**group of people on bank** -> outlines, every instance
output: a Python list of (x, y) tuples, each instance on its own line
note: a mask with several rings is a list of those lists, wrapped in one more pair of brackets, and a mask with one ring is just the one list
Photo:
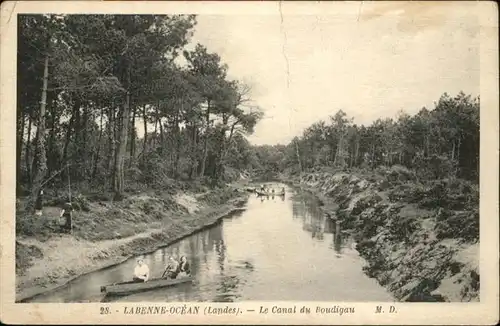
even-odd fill
[[(176, 260), (173, 256), (169, 256), (169, 261), (162, 274), (161, 278), (175, 279), (178, 277), (191, 276), (190, 264), (189, 263), (186, 256), (181, 256), (179, 260)], [(149, 267), (144, 262), (143, 258), (139, 258), (135, 267), (133, 281), (138, 282), (146, 282), (150, 279), (150, 274)]]

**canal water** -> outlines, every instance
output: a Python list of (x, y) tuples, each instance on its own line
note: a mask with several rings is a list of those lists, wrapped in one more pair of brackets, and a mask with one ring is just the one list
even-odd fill
[[(255, 300), (264, 301), (280, 300), (311, 301), (394, 301), (391, 295), (373, 279), (365, 275), (362, 270), (363, 262), (354, 248), (354, 242), (337, 228), (335, 222), (325, 217), (320, 210), (316, 199), (309, 194), (287, 187), (286, 197), (263, 198), (253, 195), (248, 201), (245, 210), (232, 214), (215, 225), (144, 257), (153, 278), (161, 275), (170, 255), (178, 256), (185, 255), (190, 259), (194, 282), (113, 299), (118, 302), (164, 301), (204, 301), (229, 302)], [(34, 298), (29, 302), (92, 302), (101, 301), (100, 286), (131, 279), (136, 260), (131, 259), (121, 264), (79, 277), (62, 288)]]

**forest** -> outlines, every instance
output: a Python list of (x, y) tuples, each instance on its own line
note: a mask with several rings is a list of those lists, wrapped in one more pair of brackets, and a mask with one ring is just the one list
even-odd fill
[(164, 187), (172, 180), (199, 181), (212, 186), (238, 179), (241, 173), (271, 179), (281, 174), (295, 174), (323, 167), (345, 170), (359, 169), (374, 169), (379, 166), (401, 165), (416, 171), (421, 178), (427, 180), (454, 177), (478, 183), (479, 167), (479, 99), (463, 93), (452, 96), (444, 93), (433, 108), (423, 108), (413, 117), (403, 111), (395, 118), (380, 118), (368, 126), (356, 124), (340, 109), (327, 120), (315, 123), (286, 145), (252, 146), (246, 138), (264, 115), (264, 110), (253, 104), (250, 85), (228, 78), (228, 67), (217, 53), (212, 53), (200, 43), (189, 49), (188, 45), (196, 27), (196, 17), (192, 15), (19, 15), (18, 20), (17, 150), (17, 195), (33, 198), (44, 187), (63, 188), (69, 185), (82, 191), (111, 192), (116, 200), (122, 198), (128, 189)]
[(234, 164), (238, 146), (249, 146), (244, 135), (250, 133), (263, 114), (260, 108), (251, 104), (250, 87), (237, 80), (231, 80), (227, 75), (228, 68), (217, 53), (211, 53), (200, 43), (190, 50), (186, 47), (196, 27), (196, 16), (189, 15), (19, 15), (18, 20), (17, 150), (17, 194), (33, 197), (44, 187), (66, 187), (69, 183), (82, 190), (112, 191), (116, 200), (122, 198), (127, 188), (143, 185), (162, 187), (161, 183), (169, 179), (191, 180), (198, 179), (213, 185), (228, 177)]
[(340, 109), (326, 121), (320, 121), (307, 128), (300, 137), (295, 137), (287, 146), (261, 146), (255, 149), (259, 162), (266, 162), (261, 168), (262, 173), (271, 176), (279, 173), (296, 174), (322, 168), (348, 171), (355, 169), (372, 170), (380, 166), (401, 165), (416, 172), (422, 181), (446, 178), (458, 178), (467, 180), (475, 184), (479, 183), (479, 97), (472, 97), (461, 92), (453, 97), (444, 93), (431, 110), (424, 107), (413, 116), (401, 111), (395, 119), (389, 118), (378, 119), (368, 126), (358, 125)]

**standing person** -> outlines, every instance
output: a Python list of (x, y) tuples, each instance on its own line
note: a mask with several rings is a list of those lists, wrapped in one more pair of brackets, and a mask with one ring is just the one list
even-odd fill
[(166, 276), (168, 278), (174, 279), (177, 277), (179, 268), (179, 263), (178, 261), (173, 258), (175, 257), (170, 256), (169, 258), (169, 262), (164, 271), (162, 275), (162, 278)]
[(134, 273), (133, 281), (138, 282), (147, 282), (149, 278), (149, 268), (144, 262), (142, 258), (137, 259), (137, 265), (135, 266)]
[(36, 199), (35, 204), (35, 215), (40, 216), (42, 216), (43, 208), (43, 190), (40, 190)]
[(191, 275), (190, 266), (189, 262), (187, 261), (187, 257), (185, 256), (180, 257), (179, 273), (184, 273), (186, 277)]
[(64, 217), (65, 219), (63, 227), (63, 231), (67, 233), (72, 233), (72, 213), (73, 209), (71, 203), (69, 203), (69, 202), (65, 204), (64, 207), (61, 212), (60, 217)]

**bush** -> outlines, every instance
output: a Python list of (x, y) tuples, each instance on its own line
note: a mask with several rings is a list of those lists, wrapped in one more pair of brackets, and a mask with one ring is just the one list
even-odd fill
[(424, 180), (440, 179), (449, 177), (454, 175), (457, 168), (456, 163), (446, 156), (434, 154), (426, 157), (419, 153), (415, 157), (412, 164), (416, 167), (418, 177)]
[(29, 214), (25, 212), (16, 214), (16, 235), (33, 236), (42, 241), (46, 241), (54, 232), (58, 232), (59, 226), (54, 222), (50, 220), (43, 216), (37, 216), (33, 214)]
[(351, 214), (354, 215), (359, 215), (361, 212), (370, 207), (373, 207), (383, 199), (376, 193), (372, 193), (367, 196), (359, 198), (355, 203), (352, 209)]
[(103, 201), (108, 202), (106, 201), (111, 201), (113, 197), (113, 194), (111, 193), (91, 193), (86, 196), (89, 201), (94, 201), (99, 202)]
[(405, 167), (401, 165), (395, 165), (389, 168), (383, 167), (378, 167), (378, 172), (385, 175), (385, 180), (390, 183), (393, 184), (403, 183), (416, 180), (416, 174), (412, 171)]
[(459, 212), (453, 212), (443, 209), (438, 212), (436, 219), (436, 235), (438, 239), (451, 238), (459, 238), (471, 242), (479, 239), (479, 213), (478, 209), (471, 212), (467, 211)]
[(419, 222), (416, 217), (412, 216), (398, 216), (391, 220), (389, 224), (389, 230), (391, 235), (394, 240), (400, 241), (409, 242), (412, 234), (416, 231), (419, 226)]
[(23, 275), (26, 270), (32, 265), (32, 260), (35, 258), (43, 258), (43, 254), (41, 250), (37, 247), (32, 245), (25, 245), (20, 243), (16, 241), (15, 251), (16, 263), (16, 275)]

